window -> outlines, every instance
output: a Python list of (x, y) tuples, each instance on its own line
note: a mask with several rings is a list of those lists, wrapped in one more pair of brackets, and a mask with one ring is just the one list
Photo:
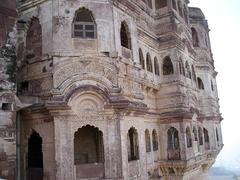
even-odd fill
[(146, 152), (151, 152), (151, 143), (150, 136), (148, 128), (146, 131), (145, 129), (145, 142), (146, 148)]
[(210, 149), (209, 140), (208, 130), (204, 128), (203, 130), (204, 136), (204, 140), (205, 148), (206, 150)]
[(188, 149), (190, 147), (192, 147), (192, 143), (191, 132), (189, 127), (187, 127), (186, 130), (186, 135), (187, 145)]
[(190, 67), (188, 61), (186, 61), (185, 66), (186, 71), (186, 75), (190, 80), (191, 78), (191, 72)]
[(184, 18), (186, 23), (188, 23), (188, 15), (186, 6), (184, 6), (184, 13), (183, 11), (184, 15)]
[(193, 127), (194, 140), (194, 141), (198, 141), (197, 132), (197, 131), (196, 127)]
[(155, 56), (154, 61), (154, 71), (156, 75), (160, 75), (159, 71), (159, 67), (158, 60)]
[(152, 63), (151, 58), (149, 53), (147, 53), (146, 61), (147, 67), (147, 71), (152, 72), (153, 72), (152, 65)]
[(192, 76), (194, 81), (196, 82), (196, 75), (195, 70), (193, 64), (192, 67)]
[(178, 8), (180, 16), (183, 17), (183, 12), (182, 5), (180, 1), (178, 1)]
[(214, 91), (214, 87), (212, 79), (211, 82), (211, 90)]
[(202, 132), (202, 128), (200, 126), (198, 129), (198, 133), (199, 145), (203, 145), (203, 139)]
[(168, 131), (167, 133), (168, 135), (168, 149), (172, 150), (179, 149), (179, 141), (178, 132), (175, 128), (171, 127)]
[(202, 79), (198, 77), (197, 80), (198, 85), (198, 89), (203, 90), (204, 90), (204, 85)]
[(91, 12), (88, 10), (84, 8), (82, 8), (77, 11), (76, 11), (74, 20), (73, 25), (73, 37), (84, 38), (92, 39), (96, 38), (96, 25)]
[(2, 103), (2, 110), (7, 111), (12, 111), (12, 103)]
[(167, 6), (167, 0), (156, 0), (155, 3), (156, 9), (158, 9), (163, 8)]
[(29, 91), (29, 82), (27, 81), (22, 81), (24, 82), (20, 82), (18, 86), (19, 86), (18, 89), (19, 93), (25, 93)]
[(179, 65), (179, 70), (181, 75), (185, 76), (185, 70), (182, 60), (180, 60)]
[(147, 4), (148, 7), (152, 8), (152, 0), (143, 0), (144, 3)]
[(143, 70), (144, 68), (145, 70), (145, 66), (144, 57), (141, 49), (139, 49), (139, 58), (140, 64)]
[(128, 159), (129, 161), (138, 160), (139, 158), (139, 151), (138, 138), (138, 134), (136, 129), (132, 127), (132, 128), (129, 129), (128, 132), (127, 136), (128, 140)]
[(152, 132), (152, 141), (153, 147), (153, 151), (157, 151), (158, 149), (158, 138), (156, 130), (154, 129)]
[(218, 143), (219, 140), (218, 129), (216, 127), (216, 137)]
[(177, 10), (176, 0), (172, 0), (172, 5), (173, 9)]
[(173, 65), (171, 60), (169, 56), (168, 56), (164, 58), (163, 63), (163, 75), (169, 75), (174, 73)]
[(192, 39), (194, 48), (195, 47), (199, 47), (199, 40), (197, 32), (195, 28), (191, 28), (192, 34)]
[(121, 46), (125, 47), (126, 48), (131, 49), (131, 40), (129, 30), (127, 25), (125, 21), (121, 23), (120, 35), (121, 41)]

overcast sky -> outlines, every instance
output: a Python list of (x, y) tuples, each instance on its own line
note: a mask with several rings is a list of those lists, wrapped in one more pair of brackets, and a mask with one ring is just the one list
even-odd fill
[(212, 48), (213, 55), (215, 63), (216, 71), (219, 73), (217, 77), (218, 89), (220, 101), (220, 108), (222, 115), (224, 119), (222, 122), (222, 131), (223, 135), (224, 147), (222, 151), (219, 156), (216, 164), (225, 165), (226, 167), (235, 166), (240, 166), (240, 114), (239, 116), (240, 108), (240, 55), (239, 57), (240, 49), (240, 0), (190, 0), (189, 6), (196, 7), (200, 7), (208, 20), (208, 23), (211, 30), (210, 33)]

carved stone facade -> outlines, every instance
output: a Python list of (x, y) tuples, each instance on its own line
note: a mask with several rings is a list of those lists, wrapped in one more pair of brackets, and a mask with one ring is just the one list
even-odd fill
[(23, 103), (30, 105), (19, 111), (20, 133), (20, 146), (18, 150), (19, 154), (20, 179), (74, 180), (79, 179), (152, 179), (181, 180), (193, 179), (206, 180), (208, 171), (222, 147), (222, 140), (220, 123), (222, 119), (219, 109), (216, 80), (216, 75), (210, 46), (208, 25), (201, 9), (188, 7), (188, 0), (100, 0), (96, 1), (88, 0), (53, 0), (24, 0), (19, 3), (18, 44), (18, 58), (20, 66), (18, 76), (19, 97)]

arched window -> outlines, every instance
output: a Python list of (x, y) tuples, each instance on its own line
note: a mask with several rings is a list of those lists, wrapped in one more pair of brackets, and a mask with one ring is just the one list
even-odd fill
[(218, 129), (216, 127), (216, 137), (218, 143), (219, 141)]
[(211, 82), (211, 90), (214, 91), (214, 87), (212, 79)]
[(181, 75), (185, 76), (185, 70), (182, 60), (180, 58), (179, 66), (179, 70)]
[(192, 147), (192, 143), (191, 132), (189, 127), (187, 127), (186, 130), (186, 135), (187, 145), (188, 149), (190, 147)]
[(146, 152), (151, 152), (151, 143), (149, 130), (147, 130), (149, 129), (145, 130), (145, 142), (146, 148)]
[(144, 68), (145, 70), (145, 65), (144, 58), (141, 48), (139, 48), (139, 58), (140, 64), (143, 70)]
[(204, 85), (202, 79), (198, 77), (197, 80), (198, 85), (198, 89), (203, 90), (204, 90)]
[(167, 135), (168, 133), (168, 149), (173, 150), (179, 149), (179, 138), (177, 129), (176, 129), (172, 127), (168, 130)]
[(164, 58), (163, 63), (163, 75), (169, 75), (174, 73), (173, 65), (171, 60), (169, 56), (168, 56)]
[(184, 15), (184, 18), (186, 23), (188, 23), (188, 15), (186, 6), (184, 6), (184, 13), (183, 11)]
[(194, 81), (196, 82), (196, 75), (194, 66), (192, 64), (192, 76)]
[(152, 8), (152, 0), (146, 0), (146, 3), (148, 7)]
[(78, 130), (74, 135), (74, 164), (76, 165), (83, 164), (102, 163), (104, 162), (104, 153), (103, 138), (103, 134), (98, 128), (88, 125), (78, 129)]
[(151, 58), (149, 53), (147, 53), (146, 62), (147, 67), (147, 71), (152, 72), (153, 72), (152, 65), (152, 63)]
[(172, 5), (173, 9), (177, 10), (177, 7), (176, 0), (172, 0)]
[(155, 56), (154, 61), (154, 67), (155, 73), (156, 75), (160, 75), (159, 71), (159, 67), (158, 60)]
[(138, 134), (136, 129), (132, 127), (132, 129), (131, 127), (128, 131), (127, 137), (128, 139), (127, 138), (128, 142), (128, 160), (130, 161), (134, 160), (138, 160), (139, 158), (139, 151), (138, 138)]
[(205, 149), (208, 149), (206, 150), (210, 149), (209, 140), (208, 130), (204, 128), (203, 131), (204, 135), (204, 139)]
[(158, 149), (158, 138), (156, 130), (153, 130), (152, 133), (152, 141), (153, 147), (153, 151), (157, 151)]
[(199, 47), (199, 41), (198, 34), (195, 28), (191, 28), (192, 34), (193, 46), (195, 47)]
[(191, 79), (191, 71), (188, 61), (185, 62), (186, 76)]
[(27, 32), (26, 41), (26, 58), (29, 63), (34, 62), (41, 60), (42, 56), (42, 30), (40, 22), (38, 18), (33, 18), (31, 21), (30, 26)]
[(156, 9), (158, 9), (163, 8), (167, 6), (167, 0), (155, 0), (155, 5)]
[(125, 47), (126, 48), (131, 49), (131, 41), (129, 29), (127, 24), (125, 21), (121, 23), (120, 37), (121, 39), (121, 46)]
[(180, 1), (178, 1), (178, 10), (181, 17), (183, 17), (183, 10), (182, 5)]
[(75, 12), (75, 15), (73, 23), (73, 37), (81, 38), (85, 38), (92, 39), (96, 38), (96, 25), (93, 17), (91, 12), (85, 8), (81, 8)]
[(196, 127), (193, 127), (194, 141), (198, 141), (198, 137), (196, 136), (198, 136)]
[(198, 133), (199, 145), (203, 145), (203, 139), (202, 132), (202, 128), (200, 126), (198, 129)]

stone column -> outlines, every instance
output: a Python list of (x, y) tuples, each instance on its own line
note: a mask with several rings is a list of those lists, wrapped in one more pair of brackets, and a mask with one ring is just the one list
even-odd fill
[(71, 127), (69, 122), (66, 117), (54, 117), (54, 124), (55, 150), (56, 170), (56, 179), (59, 180), (71, 180), (75, 179), (73, 174), (74, 174), (74, 162), (73, 156), (74, 158), (73, 141), (73, 137), (71, 137)]

